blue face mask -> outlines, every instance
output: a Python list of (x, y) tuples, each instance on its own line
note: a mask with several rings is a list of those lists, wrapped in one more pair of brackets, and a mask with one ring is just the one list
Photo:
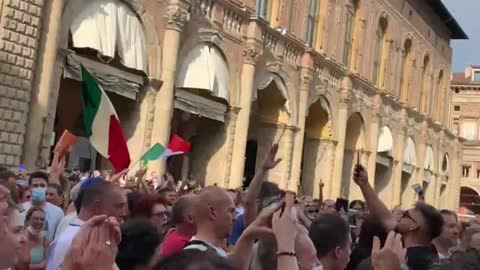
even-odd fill
[(40, 203), (45, 201), (46, 199), (46, 189), (42, 188), (36, 188), (32, 190), (32, 192), (31, 199), (32, 197), (32, 202), (36, 203)]

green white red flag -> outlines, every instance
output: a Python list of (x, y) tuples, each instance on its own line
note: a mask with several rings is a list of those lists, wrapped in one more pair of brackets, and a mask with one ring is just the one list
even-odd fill
[(168, 147), (165, 147), (159, 143), (158, 143), (153, 146), (142, 156), (141, 161), (145, 162), (159, 160), (164, 160), (171, 156), (188, 154), (191, 148), (191, 144), (186, 141), (180, 137), (176, 135), (174, 135)]
[(95, 79), (82, 64), (81, 68), (83, 109), (83, 117), (86, 133), (93, 147), (104, 157), (109, 160), (117, 173), (129, 167), (130, 163), (130, 157), (126, 140), (117, 115), (113, 106), (107, 95)]

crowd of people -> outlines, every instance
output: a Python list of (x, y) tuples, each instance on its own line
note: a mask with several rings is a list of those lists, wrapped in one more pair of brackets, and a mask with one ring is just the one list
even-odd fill
[(0, 168), (0, 269), (25, 270), (108, 270), (112, 269), (129, 270), (234, 270), (319, 270), (397, 270), (401, 269), (420, 270), (461, 270), (480, 269), (480, 225), (475, 219), (469, 224), (460, 224), (455, 213), (448, 210), (438, 210), (420, 200), (409, 210), (388, 209), (379, 198), (370, 184), (366, 170), (360, 165), (356, 165), (353, 180), (361, 189), (365, 201), (351, 201), (346, 207), (338, 200), (324, 199), (320, 183), (320, 198), (302, 196), (283, 190), (267, 179), (267, 172), (275, 167), (282, 160), (275, 158), (279, 147), (274, 144), (247, 189), (226, 190), (216, 186), (201, 187), (194, 179), (176, 182), (170, 174), (159, 179), (154, 175), (146, 176), (146, 169), (138, 170), (131, 179), (126, 179), (127, 170), (114, 175), (108, 172), (81, 173), (77, 170), (67, 173), (64, 169), (65, 160), (55, 155), (49, 172), (14, 172), (4, 168)]

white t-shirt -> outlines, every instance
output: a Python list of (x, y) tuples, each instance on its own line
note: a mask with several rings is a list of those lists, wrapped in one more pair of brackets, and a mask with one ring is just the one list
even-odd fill
[[(44, 229), (47, 233), (46, 235), (49, 241), (53, 241), (57, 228), (64, 216), (64, 213), (62, 209), (46, 201), (42, 209), (45, 211), (46, 218), (45, 221)], [(25, 202), (22, 206), (24, 210), (22, 213), (24, 220), (26, 215), (28, 211), (32, 206), (31, 202)]]
[[(199, 239), (195, 236), (194, 236), (189, 240), (192, 241), (200, 241), (207, 245), (216, 251), (219, 256), (226, 258), (228, 257), (228, 253), (223, 249), (210, 244), (204, 241)], [(203, 245), (199, 244), (191, 244), (193, 245), (189, 245), (184, 248), (185, 250), (190, 249), (196, 249), (202, 251), (206, 251), (209, 249)]]
[(62, 265), (66, 255), (69, 250), (74, 239), (80, 230), (82, 226), (85, 222), (77, 218), (75, 218), (55, 240), (51, 243), (50, 248), (50, 252), (49, 257), (47, 262), (47, 266), (46, 270), (58, 270)]
[(76, 212), (72, 212), (64, 217), (57, 228), (54, 239), (56, 240), (61, 234), (70, 224), (76, 217), (77, 219), (77, 214)]

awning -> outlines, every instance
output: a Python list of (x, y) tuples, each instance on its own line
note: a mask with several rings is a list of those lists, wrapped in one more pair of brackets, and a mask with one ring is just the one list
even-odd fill
[[(265, 71), (260, 71), (256, 77), (255, 82), (255, 89), (259, 90), (263, 90), (267, 88), (272, 82), (274, 82), (281, 94), (285, 99), (285, 110), (290, 114), (291, 112), (289, 104), (289, 100), (288, 95), (287, 88), (284, 81), (283, 80), (278, 74), (268, 71), (264, 70)], [(253, 100), (254, 102), (257, 98), (257, 91), (254, 91)]]
[(403, 171), (404, 172), (409, 174), (412, 175), (415, 169), (415, 167), (411, 165), (405, 164), (404, 164), (402, 169)]
[(138, 93), (143, 87), (144, 83), (144, 77), (130, 73), (96, 61), (73, 54), (67, 56), (63, 74), (65, 78), (81, 81), (80, 70), (80, 63), (84, 65), (97, 80), (104, 90), (109, 91), (128, 98), (135, 100)]
[(376, 163), (379, 164), (380, 164), (388, 168), (392, 168), (392, 163), (393, 161), (391, 157), (387, 156), (384, 154), (378, 154), (376, 158)]
[(116, 52), (121, 57), (122, 62), (126, 67), (142, 71), (147, 73), (147, 57), (144, 32), (141, 23), (135, 13), (125, 4), (118, 0), (98, 0), (92, 2), (84, 9), (79, 13), (70, 26), (70, 30), (72, 34), (73, 46), (77, 48), (89, 48), (94, 49), (104, 56), (114, 59)]
[(404, 164), (410, 165), (414, 167), (416, 166), (416, 148), (414, 140), (410, 137), (408, 137), (405, 145), (404, 152)]
[(377, 151), (380, 152), (387, 152), (389, 156), (390, 155), (392, 154), (393, 146), (393, 138), (392, 133), (389, 127), (385, 126), (384, 126), (380, 129), (380, 133), (379, 135)]
[(214, 45), (206, 44), (201, 44), (192, 49), (184, 58), (178, 70), (176, 81), (176, 87), (178, 88), (210, 90), (212, 95), (223, 99), (229, 102), (228, 77), (228, 68), (222, 53)]
[(427, 171), (433, 172), (435, 167), (434, 166), (434, 152), (432, 147), (430, 146), (428, 146), (426, 150), (425, 159), (425, 164), (424, 169)]
[(225, 115), (227, 111), (227, 105), (216, 101), (211, 100), (195, 94), (191, 93), (186, 90), (180, 89), (175, 89), (175, 96), (174, 107), (181, 110), (197, 115), (215, 120), (221, 122), (225, 122)]
[(431, 182), (433, 175), (430, 171), (425, 171), (424, 174), (424, 180), (422, 181), (429, 183)]

